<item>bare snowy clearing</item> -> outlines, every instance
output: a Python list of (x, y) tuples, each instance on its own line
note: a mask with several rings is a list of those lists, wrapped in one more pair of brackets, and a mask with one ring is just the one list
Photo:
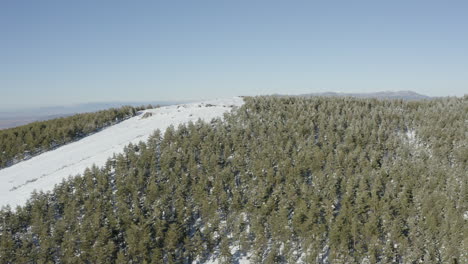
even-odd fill
[(42, 154), (4, 169), (0, 170), (0, 206), (10, 205), (12, 207), (25, 204), (34, 190), (41, 191), (50, 191), (65, 178), (82, 173), (85, 169), (93, 165), (102, 166), (106, 163), (107, 159), (115, 153), (122, 153), (124, 148), (127, 144), (146, 140), (157, 128), (162, 132), (171, 125), (176, 126), (200, 119), (206, 121), (219, 117), (230, 110), (243, 104), (243, 99), (239, 97), (234, 98), (181, 105), (176, 105), (146, 110), (138, 116), (129, 119), (80, 140)]

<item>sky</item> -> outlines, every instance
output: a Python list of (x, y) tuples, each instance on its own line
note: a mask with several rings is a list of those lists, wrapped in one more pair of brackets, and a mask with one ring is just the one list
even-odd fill
[(468, 1), (416, 1), (305, 1), (249, 0), (226, 1), (220, 0), (172, 1), (96, 1), (0, 0), (0, 109), (110, 101), (194, 100), (241, 95), (282, 94), (298, 94), (329, 91), (340, 92), (364, 92), (409, 90), (432, 96), (461, 96), (468, 93)]

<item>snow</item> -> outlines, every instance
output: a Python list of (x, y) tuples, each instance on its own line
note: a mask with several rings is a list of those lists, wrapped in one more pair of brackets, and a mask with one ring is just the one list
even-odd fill
[[(241, 253), (240, 248), (237, 246), (230, 246), (230, 251), (232, 255), (233, 259), (233, 263), (242, 264), (247, 264), (254, 263), (250, 260), (253, 254), (249, 253), (245, 254)], [(193, 261), (192, 264), (217, 264), (224, 263), (223, 259), (221, 258), (219, 254), (219, 250), (215, 250), (215, 251), (208, 259), (203, 261), (197, 260)]]
[(412, 130), (408, 130), (406, 133), (406, 136), (409, 142), (414, 144), (415, 142), (416, 144), (416, 135), (415, 130), (411, 129)]
[(410, 150), (413, 155), (420, 156), (421, 154), (425, 154), (429, 156), (428, 157), (432, 158), (433, 154), (431, 153), (433, 153), (429, 145), (424, 143), (418, 136), (415, 129), (409, 129), (405, 134), (401, 134), (399, 135), (403, 135), (402, 138), (404, 143), (410, 146), (411, 148)]
[(85, 169), (93, 165), (103, 166), (114, 153), (122, 153), (125, 146), (130, 143), (134, 144), (147, 139), (156, 129), (163, 131), (172, 124), (176, 129), (178, 125), (191, 121), (195, 122), (199, 119), (209, 121), (214, 118), (222, 117), (224, 113), (228, 112), (234, 107), (239, 107), (244, 103), (241, 97), (228, 98), (189, 104), (168, 106), (144, 111), (139, 115), (107, 128), (99, 132), (51, 151), (43, 153), (37, 156), (4, 169), (0, 170), (0, 207), (8, 205), (14, 208), (18, 205), (24, 205), (34, 190), (46, 192), (52, 190), (54, 186), (70, 176), (81, 174)]

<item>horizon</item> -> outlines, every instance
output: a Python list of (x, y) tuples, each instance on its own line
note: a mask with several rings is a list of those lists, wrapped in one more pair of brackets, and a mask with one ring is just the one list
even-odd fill
[[(29, 111), (40, 110), (53, 109), (57, 109), (61, 108), (64, 109), (76, 107), (90, 106), (103, 105), (130, 105), (137, 106), (135, 105), (158, 104), (170, 105), (173, 104), (181, 104), (194, 102), (198, 102), (223, 98), (239, 97), (248, 96), (252, 96), (250, 95), (234, 95), (236, 96), (218, 97), (211, 97), (195, 99), (179, 100), (167, 100), (153, 101), (149, 100), (143, 101), (99, 101), (81, 102), (65, 104), (35, 105), (17, 108), (3, 108), (0, 104), (0, 114), (10, 113), (20, 111), (27, 113)], [(296, 94), (278, 94), (278, 93), (251, 95), (253, 96), (273, 96), (277, 95), (286, 96), (318, 95), (325, 94), (330, 94), (345, 95), (354, 94), (369, 95), (383, 93), (407, 93), (405, 92), (413, 93), (431, 98), (439, 98), (436, 96), (430, 96), (425, 94), (419, 93), (409, 90), (400, 90), (398, 91), (387, 90), (383, 91), (379, 91), (362, 93), (335, 91), (327, 91), (315, 93), (315, 92)]]
[[(409, 90), (380, 90), (382, 91), (360, 92), (328, 91), (303, 93), (297, 94), (284, 94), (276, 93), (252, 95), (240, 95), (221, 97), (208, 97), (195, 99), (177, 100), (178, 99), (170, 100), (164, 100), (154, 101), (150, 100), (142, 101), (126, 101), (122, 100), (118, 101), (91, 101), (62, 104), (38, 105), (32, 105), (21, 107), (11, 107), (3, 108), (0, 104), (0, 114), (4, 114), (18, 112), (23, 112), (18, 114), (27, 113), (29, 117), (30, 111), (40, 110), (57, 109), (61, 108), (65, 110), (69, 108), (89, 106), (105, 105), (122, 105), (120, 106), (128, 105), (135, 106), (151, 104), (159, 104), (166, 105), (190, 103), (225, 98), (249, 96), (273, 96), (277, 95), (282, 96), (299, 96), (308, 95), (319, 96), (329, 94), (333, 94), (346, 96), (361, 95), (371, 95), (383, 93), (413, 93), (420, 96), (431, 98), (454, 97), (462, 97), (468, 94), (466, 93), (461, 95), (433, 96)], [(116, 106), (109, 106), (114, 107)]]
[(338, 5), (306, 2), (284, 3), (273, 1), (250, 1), (226, 2), (212, 1), (167, 3), (146, 1), (136, 4), (111, 1), (84, 1), (76, 2), (44, 1), (25, 4), (16, 2), (0, 3), (0, 28), (4, 34), (0, 47), (0, 110), (74, 105), (87, 103), (127, 101), (193, 101), (242, 95), (299, 94), (332, 92), (353, 93), (372, 93), (384, 91), (411, 91), (433, 97), (464, 96), (468, 90), (468, 3), (461, 1), (440, 2), (434, 1), (398, 1), (378, 3), (372, 1), (342, 2)]
[(76, 107), (90, 106), (105, 105), (131, 105), (135, 106), (151, 104), (175, 104), (192, 102), (194, 100), (176, 100), (146, 101), (127, 101), (121, 100), (123, 101), (101, 101), (81, 102), (65, 104), (36, 105), (36, 106), (33, 105), (20, 108), (3, 108), (2, 109), (0, 105), (0, 113), (4, 113), (16, 111), (29, 111), (41, 109), (58, 109), (62, 108), (64, 109)]

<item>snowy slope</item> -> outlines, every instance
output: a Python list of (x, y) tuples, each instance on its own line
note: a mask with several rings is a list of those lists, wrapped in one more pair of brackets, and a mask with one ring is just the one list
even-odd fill
[[(10, 205), (13, 209), (16, 205), (25, 204), (33, 190), (47, 191), (52, 190), (55, 184), (59, 183), (70, 175), (74, 175), (82, 173), (84, 169), (93, 165), (101, 166), (115, 153), (122, 153), (124, 147), (130, 143), (137, 143), (145, 140), (157, 129), (163, 131), (172, 124), (176, 127), (180, 124), (201, 119), (207, 121), (217, 117), (222, 117), (223, 113), (230, 111), (235, 106), (243, 105), (243, 99), (239, 97), (229, 99), (208, 101), (200, 103), (195, 103), (163, 107), (156, 109), (145, 110), (142, 114), (124, 121), (80, 140), (42, 154), (4, 169), (0, 171), (0, 206)], [(149, 112), (153, 115), (142, 119), (145, 112)]]

